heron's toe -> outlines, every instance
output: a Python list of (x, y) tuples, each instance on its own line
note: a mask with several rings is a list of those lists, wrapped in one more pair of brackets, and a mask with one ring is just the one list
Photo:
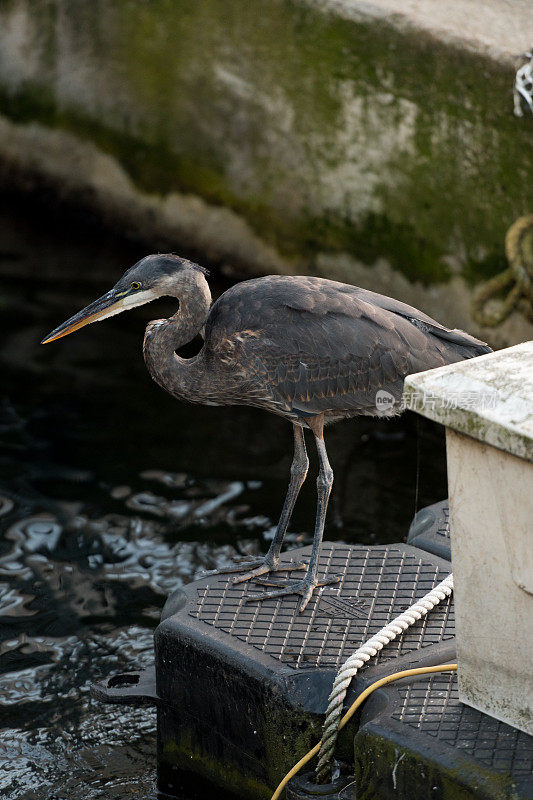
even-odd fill
[(244, 582), (249, 581), (266, 574), (270, 571), (271, 567), (266, 563), (264, 562), (255, 568), (248, 571), (243, 574), (233, 578), (232, 584), (238, 584)]
[(206, 575), (220, 575), (236, 573), (245, 573), (264, 564), (264, 558), (258, 557), (245, 556), (241, 557), (236, 557), (233, 564), (213, 570), (206, 571)]
[[(286, 564), (280, 563), (274, 567), (270, 562), (263, 560), (259, 566), (233, 579), (233, 584), (238, 584), (246, 581), (255, 580), (258, 578), (271, 572), (283, 571), (288, 572), (305, 569), (306, 565), (302, 563), (292, 563)], [(274, 582), (270, 584), (268, 581), (257, 581), (263, 585), (269, 585), (278, 586), (279, 584)]]
[(270, 599), (297, 594), (302, 596), (298, 609), (301, 614), (304, 611), (308, 604), (316, 588), (337, 583), (339, 580), (338, 576), (319, 580), (311, 580), (307, 578), (293, 582), (269, 580), (258, 580), (257, 583), (266, 586), (278, 586), (276, 590), (253, 595), (251, 594), (246, 597), (246, 602), (260, 601)]
[(302, 598), (299, 604), (298, 610), (300, 614), (305, 610), (313, 594), (315, 589), (318, 588), (319, 583), (312, 583), (302, 590)]

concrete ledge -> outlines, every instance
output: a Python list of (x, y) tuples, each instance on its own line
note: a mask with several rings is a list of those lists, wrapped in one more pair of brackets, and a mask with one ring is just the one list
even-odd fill
[(533, 461), (533, 341), (487, 355), (406, 377), (404, 399), (407, 407), (458, 432), (463, 433), (528, 461)]
[(319, 7), (330, 9), (343, 16), (354, 19), (372, 15), (377, 18), (393, 20), (396, 25), (404, 25), (414, 30), (424, 30), (438, 38), (469, 49), (476, 53), (484, 52), (497, 60), (513, 62), (517, 55), (528, 50), (533, 42), (533, 22), (531, 18), (531, 5), (529, 0), (448, 0), (444, 3), (440, 0), (373, 0), (362, 2), (358, 0), (308, 0)]

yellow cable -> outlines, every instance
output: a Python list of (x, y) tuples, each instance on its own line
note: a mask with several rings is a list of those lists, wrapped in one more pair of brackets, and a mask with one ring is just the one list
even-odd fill
[[(444, 671), (457, 671), (457, 664), (445, 664), (436, 666), (404, 670), (391, 674), (375, 682), (366, 688), (356, 699), (342, 718), (339, 726), (339, 730), (345, 726), (355, 712), (369, 695), (377, 689), (387, 684), (402, 678)], [(271, 800), (278, 800), (287, 784), (300, 770), (304, 766), (319, 752), (321, 745), (320, 740), (306, 755), (301, 758), (285, 776), (280, 783), (271, 798)]]

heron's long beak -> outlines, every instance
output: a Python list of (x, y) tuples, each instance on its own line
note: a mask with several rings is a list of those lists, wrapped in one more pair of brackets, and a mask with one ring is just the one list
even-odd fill
[(42, 340), (41, 344), (49, 343), (69, 334), (79, 329), (88, 324), (101, 320), (119, 313), (131, 307), (132, 304), (128, 302), (124, 293), (119, 293), (115, 288), (104, 295), (73, 316), (55, 329), (46, 337)]

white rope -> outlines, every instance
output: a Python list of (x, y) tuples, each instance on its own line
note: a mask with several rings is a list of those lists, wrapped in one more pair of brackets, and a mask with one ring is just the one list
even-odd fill
[(354, 652), (341, 667), (335, 679), (330, 697), (323, 729), (322, 740), (316, 772), (318, 784), (327, 782), (331, 773), (331, 768), (345, 696), (351, 681), (362, 666), (373, 657), (387, 644), (423, 617), (439, 603), (451, 595), (453, 588), (453, 575), (450, 574), (430, 592), (393, 620)]

